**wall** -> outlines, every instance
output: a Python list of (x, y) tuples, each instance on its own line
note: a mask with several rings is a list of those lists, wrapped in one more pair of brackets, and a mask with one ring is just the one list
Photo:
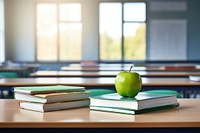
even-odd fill
[[(35, 31), (34, 33), (35, 28), (34, 4), (34, 0), (6, 0), (5, 4), (6, 26), (6, 60), (23, 61), (35, 61)], [(199, 41), (200, 43), (200, 16), (199, 18), (200, 7), (199, 9), (200, 1), (198, 0), (186, 0), (188, 5), (186, 13), (177, 15), (170, 13), (161, 14), (159, 13), (149, 14), (148, 21), (149, 21), (153, 18), (163, 17), (163, 16), (175, 18), (186, 18), (187, 22), (187, 47), (186, 56), (187, 60), (200, 60), (200, 51), (199, 53), (200, 46)], [(94, 17), (98, 20), (98, 16), (95, 14), (98, 14), (98, 10), (90, 4), (98, 4), (97, 1), (99, 0), (84, 0), (84, 5), (89, 5), (88, 8), (83, 8), (83, 13), (89, 13), (90, 15), (83, 19), (83, 25), (87, 27), (91, 27), (90, 30), (84, 30), (83, 32), (88, 34), (82, 37), (84, 38), (83, 42), (83, 60), (98, 60), (98, 28), (95, 28), (98, 26), (98, 22), (91, 18)], [(149, 59), (150, 51), (148, 51), (149, 46), (147, 46), (147, 59)], [(149, 42), (149, 37), (147, 35), (147, 39)], [(151, 0), (146, 1), (151, 2)]]
[(23, 61), (34, 61), (35, 57), (35, 47), (34, 36), (35, 38), (34, 31), (34, 0), (6, 0), (5, 3), (5, 24), (6, 36), (5, 40), (6, 52), (6, 60)]
[(188, 20), (188, 60), (200, 60), (200, 14), (199, 16), (200, 10), (200, 0), (189, 0), (188, 7), (188, 12), (187, 16)]
[(5, 45), (4, 47), (5, 39), (5, 35), (4, 20), (4, 8), (3, 4), (4, 6), (4, 1), (2, 0), (0, 0), (0, 21), (1, 19), (0, 24), (0, 64), (5, 61)]

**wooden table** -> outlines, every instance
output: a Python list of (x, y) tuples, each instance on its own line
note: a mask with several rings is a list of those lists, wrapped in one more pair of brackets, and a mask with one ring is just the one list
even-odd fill
[[(73, 85), (78, 86), (103, 87), (101, 86), (110, 87), (108, 86), (113, 87), (115, 82), (115, 78), (113, 77), (92, 78), (80, 78), (76, 77), (60, 78), (52, 77), (54, 78), (4, 78), (0, 79), (0, 85), (1, 87), (12, 86), (32, 86), (51, 85)], [(143, 87), (144, 86), (153, 86), (151, 87), (159, 86), (157, 87), (164, 86), (173, 86), (171, 87), (178, 86), (193, 86), (200, 87), (200, 82), (194, 82), (189, 80), (189, 78), (147, 78), (143, 77), (142, 80)]]
[[(187, 128), (195, 128), (195, 130), (199, 131), (200, 125), (200, 99), (178, 99), (180, 106), (176, 108), (169, 109), (160, 111), (150, 112), (138, 115), (129, 115), (114, 113), (103, 112), (90, 110), (89, 107), (74, 109), (58, 111), (43, 113), (26, 110), (19, 108), (19, 102), (16, 100), (4, 100), (0, 99), (0, 128), (129, 128), (134, 129), (141, 128), (141, 132), (143, 128), (154, 128), (152, 129), (161, 128), (171, 128), (177, 132), (175, 128), (184, 128), (187, 132)], [(83, 129), (80, 130), (84, 131)]]
[[(101, 66), (93, 67), (95, 66), (86, 66), (88, 67), (82, 66), (64, 66), (59, 70), (64, 71), (90, 71), (88, 72), (93, 71), (128, 71), (130, 68), (130, 66), (115, 66), (111, 67)], [(187, 72), (197, 72), (199, 71), (200, 73), (200, 68), (196, 68), (195, 66), (176, 67), (177, 66), (156, 66), (158, 67), (154, 66), (150, 67), (141, 66), (139, 67), (134, 67), (133, 66), (132, 71), (168, 71), (177, 72), (175, 71), (179, 72), (182, 71), (182, 72), (186, 71)]]
[[(53, 77), (51, 78), (13, 78), (7, 79), (9, 78), (4, 78), (0, 79), (0, 90), (10, 90), (14, 87), (19, 86), (36, 86), (55, 85), (66, 85), (81, 86), (85, 86), (87, 90), (88, 89), (102, 88), (108, 89), (115, 90), (115, 85), (114, 87), (115, 82), (115, 78), (113, 77), (92, 78), (80, 78), (76, 77), (60, 78)], [(189, 78), (147, 78), (143, 77), (142, 80), (142, 90), (150, 90), (157, 89), (161, 90), (165, 89), (170, 90), (176, 90), (182, 93), (184, 97), (189, 98), (191, 93), (194, 94), (193, 97), (197, 97), (196, 96), (200, 90), (200, 82), (194, 82), (189, 80)]]
[[(122, 66), (114, 67), (73, 67), (63, 66), (62, 68), (61, 66), (61, 71), (90, 71), (88, 72), (93, 71), (128, 71), (130, 68), (130, 66), (126, 67), (120, 67)], [(148, 67), (150, 68), (144, 67), (133, 67), (132, 70), (135, 71), (161, 71), (165, 69), (162, 67)]]
[[(116, 75), (121, 71), (106, 71), (92, 72), (74, 71), (36, 71), (38, 72), (31, 73), (30, 76), (33, 77), (116, 77)], [(134, 71), (137, 72), (143, 77), (188, 77), (192, 75), (200, 75), (200, 72), (158, 72), (140, 71)]]
[(20, 77), (26, 77), (31, 73), (37, 71), (38, 67), (39, 69), (39, 64), (22, 64), (24, 65), (12, 66), (6, 66), (4, 65), (0, 66), (0, 72), (17, 72), (15, 73), (19, 74)]

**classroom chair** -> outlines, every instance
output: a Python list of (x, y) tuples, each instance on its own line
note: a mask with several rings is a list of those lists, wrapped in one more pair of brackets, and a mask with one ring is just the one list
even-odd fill
[[(7, 99), (13, 99), (14, 97), (14, 95), (12, 91), (10, 90), (4, 90), (2, 89), (0, 93), (1, 93), (1, 94), (0, 98)], [(19, 78), (20, 76), (15, 72), (0, 72), (0, 78)], [(6, 94), (3, 93), (7, 92), (6, 93)]]
[(143, 92), (147, 92), (151, 94), (172, 94), (176, 95), (177, 98), (182, 98), (182, 96), (178, 91), (172, 90), (147, 90), (149, 91), (145, 91)]
[(18, 78), (20, 76), (15, 72), (0, 72), (0, 77), (3, 78)]

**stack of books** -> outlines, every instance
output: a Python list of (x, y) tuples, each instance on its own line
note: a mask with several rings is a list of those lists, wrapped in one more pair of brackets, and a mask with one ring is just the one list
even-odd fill
[(21, 108), (36, 111), (43, 112), (60, 110), (67, 109), (83, 107), (88, 106), (90, 105), (89, 92), (86, 91), (84, 87), (78, 86), (64, 86), (58, 85), (56, 86), (40, 86), (20, 87), (15, 87), (14, 90), (15, 99), (19, 100), (20, 102), (20, 104), (19, 104)]
[(138, 114), (147, 112), (160, 110), (167, 109), (179, 106), (179, 104), (175, 95), (163, 94), (150, 94), (147, 92), (140, 92), (135, 98), (123, 97), (121, 96), (117, 93), (105, 94), (97, 96), (92, 97), (90, 98), (91, 102), (90, 105), (90, 109), (93, 110), (108, 112), (112, 112), (126, 114)]

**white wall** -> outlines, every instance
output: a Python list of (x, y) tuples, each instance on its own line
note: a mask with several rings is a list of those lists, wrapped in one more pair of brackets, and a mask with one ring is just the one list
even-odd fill
[(98, 41), (99, 34), (98, 27), (98, 17), (99, 19), (98, 13), (99, 9), (97, 8), (98, 6), (98, 1), (96, 0), (84, 0), (83, 5), (83, 14), (85, 17), (83, 19), (83, 27), (84, 25), (83, 34), (83, 52), (82, 56), (83, 60), (98, 60)]
[[(16, 61), (35, 61), (35, 23), (35, 5), (34, 0), (6, 0), (6, 55), (6, 59)], [(98, 30), (98, 7), (98, 0), (84, 0), (83, 5), (83, 14), (87, 14), (87, 17), (83, 19), (83, 26), (86, 27), (83, 31), (83, 46), (82, 59), (85, 60), (98, 60), (98, 35), (99, 37)], [(95, 5), (97, 6), (92, 6)]]
[(4, 23), (4, 0), (0, 0), (0, 63), (1, 63), (5, 61), (5, 38)]
[(6, 36), (5, 40), (6, 44), (6, 58), (7, 60), (20, 61), (34, 61), (35, 57), (35, 44), (34, 40), (35, 36), (34, 30), (34, 0), (6, 0), (5, 3), (5, 16)]

